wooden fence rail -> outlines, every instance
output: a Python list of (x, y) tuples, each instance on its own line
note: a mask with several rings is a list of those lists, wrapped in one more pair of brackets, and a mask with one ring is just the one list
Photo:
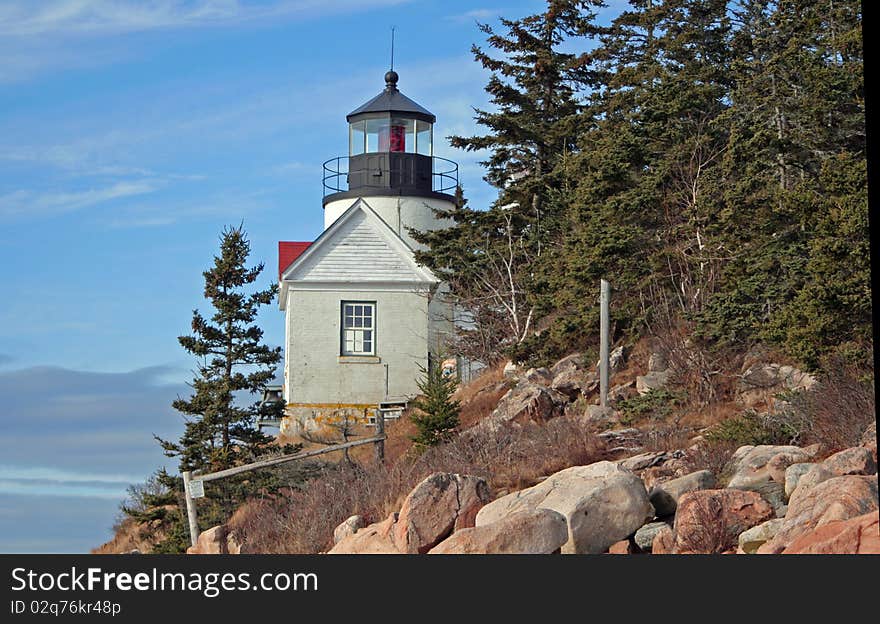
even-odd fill
[(186, 471), (182, 473), (189, 528), (192, 546), (196, 546), (199, 533), (195, 499), (204, 496), (204, 482), (220, 479), (249, 471), (273, 466), (292, 461), (309, 458), (366, 444), (376, 444), (376, 457), (380, 462), (384, 457), (384, 414), (377, 414), (376, 431), (379, 435), (304, 452), (276, 457), (210, 473), (199, 474)]

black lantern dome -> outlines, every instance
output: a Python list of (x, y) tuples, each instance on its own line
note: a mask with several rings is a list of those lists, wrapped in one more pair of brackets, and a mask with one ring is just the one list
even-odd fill
[[(436, 119), (435, 115), (400, 92), (397, 86), (399, 76), (394, 70), (386, 72), (384, 90), (346, 116), (349, 126), (349, 156), (329, 160), (324, 166), (325, 205), (329, 201), (349, 196), (382, 195), (402, 195), (429, 196), (442, 195), (445, 200), (458, 184), (456, 164), (433, 156), (433, 126)], [(348, 162), (347, 171), (343, 161)]]

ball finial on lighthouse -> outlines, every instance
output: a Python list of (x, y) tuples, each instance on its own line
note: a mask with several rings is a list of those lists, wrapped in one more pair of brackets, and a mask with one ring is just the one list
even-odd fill
[(386, 90), (393, 91), (397, 91), (397, 84), (399, 76), (393, 69), (385, 73)]

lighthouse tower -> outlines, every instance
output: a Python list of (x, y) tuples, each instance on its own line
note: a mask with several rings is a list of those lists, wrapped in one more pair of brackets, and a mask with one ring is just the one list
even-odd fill
[(325, 229), (334, 223), (355, 198), (366, 198), (371, 207), (404, 240), (415, 249), (417, 245), (406, 229), (429, 230), (439, 226), (431, 208), (448, 210), (453, 207), (455, 189), (458, 184), (458, 168), (456, 163), (433, 155), (433, 128), (436, 118), (433, 114), (400, 92), (397, 86), (398, 74), (392, 70), (385, 74), (385, 90), (347, 115), (349, 126), (349, 155), (328, 160), (324, 165), (324, 223)]
[(279, 308), (284, 311), (286, 332), (283, 395), (287, 410), (281, 432), (319, 427), (346, 414), (371, 418), (381, 406), (402, 405), (417, 394), (421, 369), (436, 364), (453, 329), (452, 310), (445, 296), (445, 285), (428, 269), (415, 262), (414, 251), (420, 247), (409, 230), (426, 231), (451, 225), (436, 218), (434, 209), (453, 209), (459, 169), (454, 162), (434, 156), (433, 129), (436, 116), (400, 92), (397, 72), (386, 72), (384, 90), (348, 115), (349, 154), (324, 162), (323, 189), (324, 231), (315, 241), (279, 242)]

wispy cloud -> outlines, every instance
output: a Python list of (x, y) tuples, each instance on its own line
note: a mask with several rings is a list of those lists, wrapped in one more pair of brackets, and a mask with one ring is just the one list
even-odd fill
[(459, 22), (484, 21), (495, 18), (505, 13), (505, 9), (499, 8), (481, 8), (468, 11), (464, 13), (447, 16), (447, 19)]
[(26, 217), (42, 217), (67, 213), (112, 200), (151, 193), (159, 189), (160, 185), (153, 181), (132, 181), (130, 182), (118, 182), (108, 187), (68, 192), (41, 192), (29, 190), (19, 190), (0, 196), (0, 220)]
[(109, 473), (85, 473), (48, 467), (0, 465), (0, 494), (10, 494), (34, 496), (68, 496), (94, 498), (106, 498), (116, 500), (124, 498), (128, 485), (144, 480), (142, 475), (125, 475)]
[(146, 2), (142, 0), (45, 0), (38, 2), (31, 0), (6, 0), (0, 8), (0, 35), (15, 36), (58, 35), (114, 35), (160, 29), (205, 27), (282, 19), (306, 19), (342, 13), (359, 12), (371, 9), (402, 4), (409, 0), (281, 0), (270, 2), (262, 2), (243, 0), (170, 0)]

